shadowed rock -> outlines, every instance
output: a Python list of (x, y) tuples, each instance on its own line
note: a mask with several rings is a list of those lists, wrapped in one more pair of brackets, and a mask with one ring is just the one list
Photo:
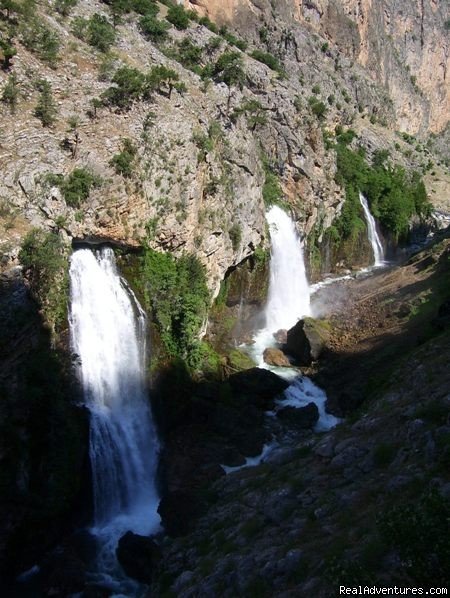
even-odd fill
[(296, 325), (287, 332), (286, 352), (295, 357), (299, 364), (306, 366), (317, 360), (327, 346), (330, 338), (330, 330), (328, 322), (308, 317), (298, 321)]

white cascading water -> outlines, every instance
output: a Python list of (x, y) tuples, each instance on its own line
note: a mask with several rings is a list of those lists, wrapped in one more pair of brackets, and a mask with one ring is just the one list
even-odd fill
[(155, 484), (159, 445), (147, 397), (145, 375), (146, 352), (145, 348), (146, 330), (145, 315), (136, 298), (117, 272), (114, 253), (109, 247), (95, 252), (88, 249), (79, 249), (72, 254), (70, 268), (71, 297), (70, 324), (72, 348), (79, 358), (79, 372), (86, 404), (90, 411), (90, 455), (93, 481), (94, 525), (91, 531), (97, 536), (99, 550), (96, 570), (103, 580), (117, 580), (118, 566), (115, 557), (115, 549), (120, 536), (129, 530), (145, 535), (159, 530), (160, 519), (157, 513), (158, 496)]
[[(293, 327), (300, 318), (311, 315), (310, 296), (310, 289), (306, 275), (303, 247), (294, 223), (288, 214), (277, 206), (272, 206), (266, 215), (270, 230), (271, 246), (270, 276), (268, 300), (265, 310), (266, 327), (257, 334), (249, 351), (259, 367), (268, 368), (291, 382), (281, 399), (277, 401), (277, 409), (288, 406), (303, 407), (313, 401), (319, 408), (319, 419), (315, 427), (316, 431), (325, 431), (338, 423), (338, 419), (325, 412), (326, 394), (309, 379), (299, 375), (298, 370), (269, 366), (264, 362), (263, 355), (264, 349), (275, 345), (274, 332)], [(264, 450), (262, 455), (253, 461), (264, 459)]]
[(363, 209), (367, 225), (369, 242), (370, 242), (374, 256), (374, 266), (377, 267), (384, 265), (384, 250), (376, 227), (376, 223), (374, 218), (370, 211), (367, 199), (363, 195), (362, 193), (359, 193), (360, 202)]
[(266, 320), (266, 328), (273, 332), (282, 329), (287, 329), (293, 326), (301, 317), (310, 315), (310, 293), (305, 268), (303, 248), (294, 223), (288, 214), (278, 206), (272, 206), (266, 215), (270, 230), (271, 248), (270, 281), (269, 285), (268, 300), (265, 312)]

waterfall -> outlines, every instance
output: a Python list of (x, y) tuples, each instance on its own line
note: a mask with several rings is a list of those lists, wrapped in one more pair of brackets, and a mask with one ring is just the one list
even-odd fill
[(377, 231), (375, 219), (374, 218), (370, 211), (367, 200), (360, 192), (359, 197), (361, 205), (362, 205), (367, 225), (369, 242), (370, 242), (373, 251), (374, 257), (374, 267), (382, 266), (384, 263), (384, 249)]
[(92, 531), (97, 537), (100, 546), (97, 567), (98, 572), (114, 577), (116, 567), (115, 548), (119, 537), (128, 530), (142, 534), (148, 534), (159, 529), (159, 518), (157, 514), (158, 498), (155, 484), (158, 450), (158, 441), (147, 397), (145, 377), (146, 353), (145, 347), (146, 331), (145, 315), (136, 298), (117, 272), (114, 254), (110, 247), (94, 252), (88, 249), (81, 249), (74, 252), (71, 258), (70, 269), (71, 296), (70, 327), (72, 348), (79, 359), (79, 376), (83, 387), (85, 402), (91, 413), (90, 436), (90, 456), (93, 482), (94, 524)]
[(272, 333), (280, 329), (287, 329), (291, 327), (303, 316), (310, 315), (310, 293), (305, 268), (303, 248), (294, 223), (288, 214), (278, 206), (272, 206), (266, 215), (270, 230), (271, 246), (270, 280), (269, 285), (268, 300), (265, 312), (266, 320), (266, 328)]

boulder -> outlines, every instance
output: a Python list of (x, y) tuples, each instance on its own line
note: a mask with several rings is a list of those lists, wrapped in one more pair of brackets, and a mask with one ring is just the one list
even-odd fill
[(277, 342), (281, 344), (285, 344), (287, 341), (287, 330), (285, 329), (281, 329), (273, 333), (273, 336)]
[(325, 320), (319, 320), (309, 317), (298, 321), (296, 325), (287, 332), (287, 339), (285, 348), (287, 353), (291, 354), (297, 360), (300, 365), (308, 366), (319, 358), (328, 345), (330, 338), (330, 324)]
[(182, 490), (174, 490), (166, 493), (161, 500), (158, 507), (158, 513), (161, 517), (162, 523), (168, 535), (172, 537), (178, 537), (188, 534), (191, 530), (197, 518), (202, 512), (202, 506), (201, 502), (193, 493)]
[(270, 371), (260, 368), (255, 367), (235, 374), (229, 377), (227, 381), (231, 388), (233, 394), (242, 400), (252, 404), (262, 410), (273, 409), (275, 397), (283, 392), (290, 384)]
[(116, 552), (117, 559), (127, 575), (132, 578), (144, 584), (150, 584), (153, 576), (153, 572), (161, 557), (161, 553), (159, 548), (152, 538), (135, 534), (129, 530), (125, 535), (120, 538)]
[(284, 422), (288, 423), (291, 426), (300, 429), (308, 429), (314, 426), (319, 418), (319, 413), (317, 405), (311, 402), (305, 406), (299, 408), (288, 406), (281, 409), (277, 412), (277, 417)]
[(274, 348), (266, 348), (263, 353), (263, 359), (267, 364), (279, 367), (290, 367), (291, 365), (288, 358), (286, 356), (281, 350)]

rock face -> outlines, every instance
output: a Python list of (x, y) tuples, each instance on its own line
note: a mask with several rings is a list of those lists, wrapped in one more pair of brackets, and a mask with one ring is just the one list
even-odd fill
[(300, 365), (306, 366), (317, 360), (325, 349), (330, 338), (330, 328), (327, 322), (310, 318), (305, 318), (301, 320), (292, 328), (287, 332), (286, 352), (293, 355), (298, 361)]
[(291, 364), (286, 356), (281, 350), (274, 348), (266, 348), (263, 353), (263, 358), (265, 362), (270, 365), (281, 367), (290, 367)]
[(135, 534), (130, 531), (120, 538), (116, 552), (117, 558), (120, 564), (128, 576), (142, 583), (150, 584), (152, 580), (154, 570), (158, 563), (160, 558), (160, 550), (156, 543), (151, 538)]
[(406, 3), (389, 0), (383, 4), (369, 0), (283, 0), (275, 5), (267, 0), (229, 0), (225, 2), (196, 0), (187, 4), (224, 23), (231, 23), (240, 30), (255, 35), (263, 22), (270, 31), (277, 28), (276, 20), (285, 22), (292, 32), (292, 24), (297, 22), (307, 30), (316, 32), (321, 35), (325, 43), (338, 48), (346, 56), (356, 61), (368, 71), (374, 79), (387, 90), (394, 104), (397, 128), (412, 134), (443, 131), (448, 121), (450, 94), (446, 79), (450, 64), (445, 8), (443, 4), (433, 0), (422, 0), (416, 3)]
[(301, 408), (289, 407), (285, 407), (277, 411), (277, 417), (282, 421), (287, 423), (293, 427), (301, 429), (308, 429), (314, 426), (319, 418), (319, 413), (317, 405), (312, 402)]

